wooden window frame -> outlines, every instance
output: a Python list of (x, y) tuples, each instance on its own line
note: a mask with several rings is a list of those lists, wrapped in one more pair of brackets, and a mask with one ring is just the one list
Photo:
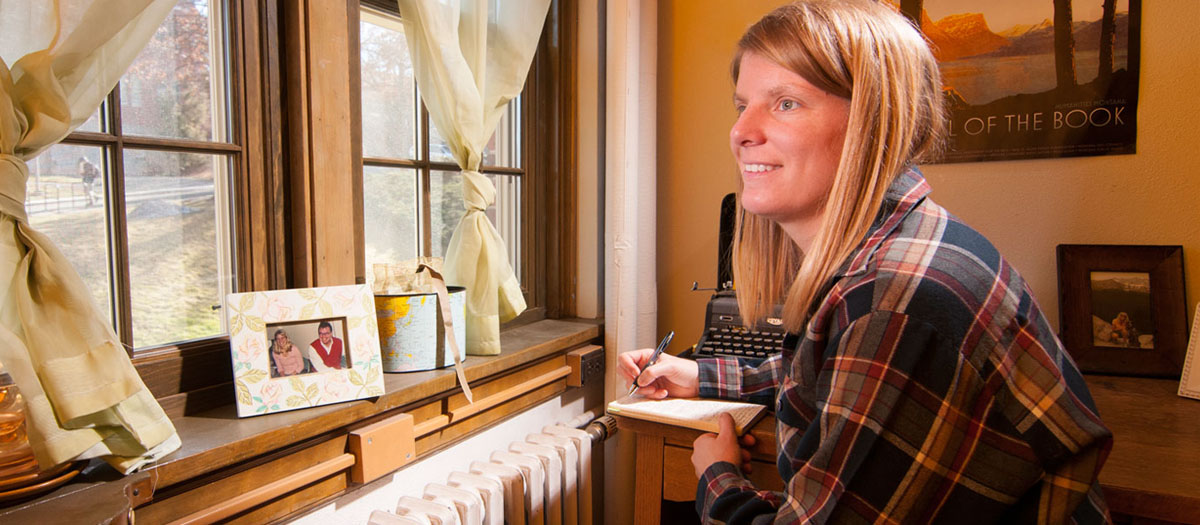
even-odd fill
[[(360, 1), (330, 2), (326, 0), (245, 0), (229, 3), (228, 23), (231, 142), (239, 145), (233, 182), (236, 288), (242, 292), (366, 282), (362, 208), (362, 153), (358, 32)], [(507, 329), (544, 318), (563, 318), (575, 316), (576, 234), (575, 131), (575, 31), (578, 8), (570, 1), (554, 0), (528, 78), (522, 116), (524, 120), (521, 277), (529, 311), (505, 325)], [(232, 403), (232, 374), (227, 336), (139, 350), (132, 361), (150, 390), (172, 417)], [(314, 95), (307, 67), (320, 60), (332, 60), (324, 46), (307, 47), (309, 40), (327, 42), (329, 29), (354, 43), (346, 56), (349, 93), (335, 116), (347, 115), (348, 157), (317, 158), (325, 152), (313, 147), (313, 111), (323, 110), (321, 94)], [(316, 185), (348, 186), (352, 205), (339, 215), (320, 214), (313, 204)], [(330, 10), (346, 17), (344, 28), (337, 23), (316, 27), (311, 10)], [(344, 166), (332, 180), (321, 180), (319, 164)], [(109, 140), (90, 134), (74, 134), (72, 139), (99, 141)], [(337, 237), (326, 232), (345, 232), (348, 224), (355, 235)], [(127, 139), (143, 148), (154, 144)]]
[[(239, 182), (253, 160), (254, 152), (245, 147), (246, 128), (245, 103), (239, 93), (242, 83), (242, 71), (237, 64), (241, 55), (242, 3), (235, 0), (225, 0), (220, 26), (223, 30), (222, 40), (229, 46), (220, 50), (226, 55), (222, 61), (224, 71), (217, 73), (225, 78), (229, 90), (226, 94), (225, 137), (224, 141), (201, 141), (177, 138), (130, 135), (124, 134), (119, 83), (110, 91), (100, 114), (104, 131), (74, 131), (61, 141), (63, 145), (101, 147), (106, 166), (107, 240), (112, 245), (108, 257), (112, 304), (108, 306), (115, 321), (115, 328), (120, 341), (132, 357), (153, 353), (162, 348), (176, 346), (177, 343), (134, 348), (132, 299), (125, 185), (125, 152), (129, 150), (203, 154), (223, 157), (229, 160), (231, 201), (239, 202)], [(236, 229), (228, 233), (234, 236), (235, 247), (234, 272), (240, 271), (244, 263), (240, 256), (242, 250)], [(236, 224), (241, 210), (235, 209), (230, 212)], [(243, 281), (238, 275), (234, 282), (235, 291)], [(193, 345), (212, 338), (178, 344)]]

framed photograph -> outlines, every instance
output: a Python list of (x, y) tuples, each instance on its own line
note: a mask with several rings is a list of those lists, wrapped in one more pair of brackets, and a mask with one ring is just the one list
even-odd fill
[(1082, 371), (1109, 374), (1166, 377), (1179, 377), (1184, 363), (1187, 328), (1182, 252), (1182, 246), (1089, 245), (1059, 245), (1057, 250), (1060, 302), (1060, 320), (1063, 343)]
[(228, 321), (238, 416), (243, 417), (304, 408), (382, 395), (384, 391), (377, 323), (372, 292), (366, 285), (347, 286), (228, 294), (225, 307)]

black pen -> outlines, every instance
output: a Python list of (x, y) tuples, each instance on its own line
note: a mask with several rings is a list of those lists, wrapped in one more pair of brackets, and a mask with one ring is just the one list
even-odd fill
[(638, 381), (641, 375), (646, 369), (655, 364), (657, 360), (673, 338), (674, 334), (674, 331), (669, 331), (656, 348), (650, 357), (645, 366), (641, 368), (633, 380), (632, 384), (627, 396), (632, 395), (639, 388)]

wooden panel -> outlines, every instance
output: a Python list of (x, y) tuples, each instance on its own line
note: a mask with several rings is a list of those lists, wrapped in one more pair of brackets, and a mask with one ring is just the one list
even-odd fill
[(367, 483), (410, 462), (415, 459), (415, 448), (413, 418), (410, 414), (400, 414), (386, 419), (351, 431), (348, 444), (350, 452), (355, 455), (357, 459), (351, 471), (351, 478), (354, 483)]
[(569, 366), (560, 366), (549, 371), (528, 379), (485, 397), (473, 398), (471, 403), (451, 410), (451, 422), (457, 422), (476, 415), (540, 387), (567, 377), (571, 370)]
[(243, 94), (242, 119), (235, 119), (243, 151), (240, 176), (234, 180), (237, 211), (235, 216), (245, 219), (236, 221), (239, 290), (260, 290), (281, 288), (286, 272), (286, 258), (282, 257), (286, 239), (282, 177), (282, 158), (283, 152), (281, 102), (283, 87), (280, 80), (277, 10), (276, 0), (248, 0), (232, 7), (240, 10), (240, 40), (234, 39), (244, 52), (233, 54), (242, 60), (234, 62), (241, 81), (234, 89)]
[(1087, 376), (1086, 380), (1102, 419), (1114, 434), (1114, 446), (1099, 475), (1107, 502), (1113, 512), (1139, 517), (1188, 523), (1200, 523), (1200, 484), (1195, 483), (1196, 468), (1200, 463), (1200, 436), (1195, 429), (1200, 417), (1200, 402), (1177, 396), (1178, 380), (1104, 376)]
[(74, 523), (107, 523), (118, 524), (124, 523), (129, 513), (132, 499), (137, 499), (132, 494), (133, 486), (139, 486), (150, 476), (143, 472), (130, 475), (109, 483), (95, 483), (85, 486), (79, 486), (74, 490), (56, 493), (54, 498), (49, 498), (42, 504), (25, 508), (17, 506), (0, 510), (0, 523), (25, 524)]
[(351, 166), (348, 174), (350, 178), (349, 185), (352, 197), (351, 206), (352, 233), (350, 237), (354, 253), (353, 268), (355, 273), (354, 282), (358, 284), (366, 284), (365, 231), (364, 198), (363, 178), (362, 115), (361, 91), (360, 18), (359, 2), (355, 0), (346, 0), (348, 13), (347, 25), (348, 35), (347, 41), (351, 43), (348, 50), (349, 104), (351, 113), (350, 118), (350, 150)]
[(634, 501), (634, 523), (641, 525), (656, 524), (660, 523), (660, 512), (662, 496), (663, 460), (664, 445), (662, 437), (648, 434), (640, 433), (636, 435), (635, 468), (634, 474), (636, 482)]
[(320, 502), (328, 501), (344, 493), (347, 487), (347, 477), (343, 475), (329, 477), (304, 487), (296, 491), (230, 518), (227, 523), (232, 524), (259, 525), (288, 517), (302, 510)]
[[(682, 447), (690, 447), (696, 438), (704, 432), (693, 429), (675, 426), (622, 416), (614, 416), (620, 429), (641, 434), (650, 434), (663, 438), (666, 444)], [(751, 448), (752, 458), (767, 462), (774, 463), (776, 459), (775, 444), (774, 440), (775, 420), (772, 415), (767, 415), (751, 428), (751, 433), (756, 439), (756, 445)]]
[[(551, 372), (565, 365), (565, 357), (559, 356), (554, 358), (539, 361), (534, 364), (494, 380), (471, 385), (473, 393), (475, 399), (479, 400), (483, 399), (541, 375)], [(469, 405), (461, 391), (457, 391), (447, 399), (447, 409), (452, 413)]]
[[(347, 441), (346, 436), (342, 435), (258, 466), (230, 474), (219, 472), (190, 481), (185, 489), (172, 497), (157, 498), (150, 504), (136, 510), (138, 520), (145, 523), (166, 523), (207, 509), (219, 502), (226, 501), (297, 472), (344, 454)], [(344, 471), (331, 477), (336, 480), (330, 486), (342, 491), (348, 484), (348, 472)]]
[(353, 454), (342, 454), (312, 466), (287, 474), (281, 478), (268, 481), (230, 498), (214, 502), (206, 508), (173, 521), (170, 525), (196, 525), (222, 521), (242, 513), (248, 513), (261, 506), (267, 505), (274, 499), (288, 496), (310, 484), (345, 473), (355, 465), (356, 459)]
[(352, 121), (351, 90), (357, 91), (359, 87), (350, 85), (350, 40), (349, 23), (351, 6), (346, 1), (308, 0), (307, 5), (307, 27), (310, 43), (319, 43), (308, 48), (308, 80), (310, 88), (308, 131), (311, 138), (309, 154), (311, 171), (302, 175), (310, 179), (311, 194), (306, 196), (311, 203), (312, 237), (311, 241), (314, 251), (310, 252), (313, 267), (312, 280), (305, 286), (328, 286), (354, 284), (356, 276), (354, 238), (348, 234), (354, 231), (353, 178), (351, 172), (355, 162), (352, 153), (351, 138), (354, 134)]
[[(688, 447), (683, 447), (668, 445), (663, 448), (663, 499), (674, 501), (691, 501), (695, 499), (698, 481), (691, 460), (692, 449)], [(752, 460), (751, 471), (746, 477), (759, 489), (781, 491), (785, 488), (774, 463), (756, 460)]]
[(310, 158), (307, 153), (312, 147), (311, 138), (308, 132), (309, 112), (307, 101), (310, 96), (308, 56), (309, 37), (304, 23), (307, 3), (303, 0), (280, 0), (281, 21), (283, 41), (286, 100), (285, 108), (287, 136), (287, 193), (292, 197), (288, 200), (290, 233), (289, 237), (290, 249), (289, 259), (291, 274), (288, 280), (288, 286), (302, 287), (312, 282), (312, 264), (306, 254), (312, 253), (312, 227), (308, 219), (312, 214), (310, 201), (307, 197), (311, 192), (309, 177), (305, 176), (311, 172)]
[(194, 344), (173, 346), (140, 353), (133, 361), (135, 368), (151, 393), (158, 399), (180, 393), (204, 388), (219, 384), (232, 382), (232, 369), (230, 353), (227, 339), (221, 338), (202, 345)]
[(232, 381), (209, 386), (156, 399), (169, 418), (175, 419), (209, 410), (224, 405), (230, 405), (235, 402), (234, 393), (234, 387)]
[(417, 452), (419, 457), (434, 451), (451, 446), (456, 442), (476, 431), (487, 427), (494, 423), (563, 393), (566, 389), (565, 381), (559, 380), (518, 397), (507, 403), (503, 404), (488, 411), (470, 418), (460, 423), (453, 424), (419, 439), (416, 444)]
[[(566, 357), (567, 363), (571, 368), (571, 373), (567, 381), (568, 385), (574, 387), (580, 387), (589, 376), (588, 371), (584, 370), (585, 364), (595, 359), (599, 359), (601, 369), (604, 361), (603, 347), (596, 345), (589, 345), (569, 352)], [(594, 370), (600, 380), (602, 380), (603, 372), (599, 370)]]

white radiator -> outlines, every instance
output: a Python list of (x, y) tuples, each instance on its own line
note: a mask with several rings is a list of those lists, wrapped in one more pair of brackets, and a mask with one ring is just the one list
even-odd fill
[(594, 435), (603, 440), (603, 433), (589, 432), (565, 425), (551, 425), (503, 447), (478, 452), (468, 471), (456, 471), (449, 474), (444, 483), (428, 483), (421, 494), (401, 496), (394, 509), (373, 510), (368, 521), (373, 525), (591, 525), (593, 516), (591, 454)]

